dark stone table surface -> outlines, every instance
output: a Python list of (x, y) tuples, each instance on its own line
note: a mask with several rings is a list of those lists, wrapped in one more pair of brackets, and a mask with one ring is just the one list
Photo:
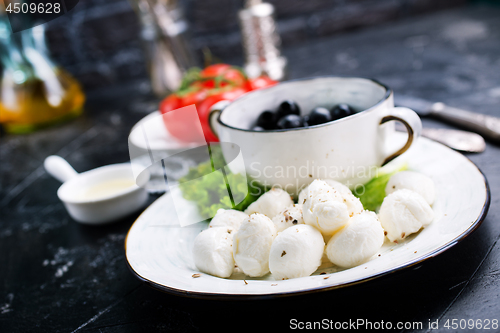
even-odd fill
[[(226, 301), (200, 300), (171, 295), (152, 289), (134, 277), (127, 266), (124, 249), (125, 235), (139, 213), (108, 226), (92, 227), (77, 223), (70, 218), (56, 195), (59, 183), (45, 172), (42, 165), (45, 157), (52, 154), (62, 155), (80, 172), (106, 164), (128, 161), (127, 136), (133, 124), (157, 107), (158, 100), (150, 95), (147, 81), (114, 87), (89, 94), (85, 115), (65, 125), (24, 136), (4, 136), (0, 138), (0, 332), (95, 332), (200, 331), (210, 328), (221, 330), (270, 329), (290, 329), (290, 320), (307, 321), (333, 320), (344, 321), (363, 319), (375, 322), (423, 322), (423, 329), (405, 331), (429, 331), (428, 323), (439, 320), (439, 331), (450, 331), (443, 326), (447, 319), (500, 320), (500, 148), (490, 143), (484, 153), (466, 155), (485, 173), (491, 188), (491, 205), (486, 219), (476, 231), (451, 249), (417, 266), (348, 288), (286, 298), (246, 301)], [(391, 86), (398, 93), (409, 94), (491, 115), (500, 115), (500, 7), (467, 7), (457, 10), (447, 11), (312, 42), (284, 50), (290, 65), (290, 78), (324, 75), (360, 76), (375, 78)], [(424, 119), (425, 127), (451, 127), (440, 122)]]

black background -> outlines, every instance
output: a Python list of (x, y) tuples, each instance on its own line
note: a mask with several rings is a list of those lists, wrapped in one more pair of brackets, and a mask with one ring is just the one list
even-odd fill
[[(441, 332), (451, 332), (442, 326), (448, 319), (499, 319), (500, 307), (500, 196), (500, 147), (489, 143), (484, 153), (467, 155), (485, 174), (490, 184), (492, 197), (490, 211), (481, 226), (471, 235), (451, 249), (417, 266), (348, 288), (294, 297), (248, 301), (199, 300), (167, 294), (151, 288), (134, 277), (127, 267), (124, 248), (125, 236), (137, 214), (109, 226), (91, 227), (78, 224), (69, 217), (56, 194), (59, 183), (45, 172), (42, 165), (45, 157), (51, 154), (62, 155), (80, 172), (107, 164), (128, 161), (127, 137), (132, 125), (157, 107), (159, 100), (151, 94), (145, 81), (106, 86), (89, 94), (84, 116), (64, 125), (24, 136), (3, 136), (0, 143), (0, 332), (121, 332), (158, 331), (198, 332), (210, 328), (222, 331), (275, 329), (286, 330), (291, 319), (306, 321), (328, 319), (339, 321), (362, 318), (373, 321), (415, 321), (424, 322), (439, 320)], [(500, 9), (492, 7), (466, 7), (424, 16), (361, 31), (322, 39), (283, 49), (290, 63), (290, 78), (298, 78), (317, 75), (343, 75), (373, 77), (393, 88), (396, 94), (408, 94), (499, 117), (500, 93), (500, 20)], [(426, 127), (451, 127), (433, 120), (423, 119)], [(468, 35), (453, 32), (468, 26)], [(416, 47), (416, 41), (426, 41), (422, 47)]]

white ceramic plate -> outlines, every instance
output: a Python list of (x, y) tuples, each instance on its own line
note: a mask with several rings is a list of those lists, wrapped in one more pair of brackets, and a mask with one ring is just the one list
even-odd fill
[(205, 274), (195, 278), (193, 274), (200, 273), (194, 265), (191, 251), (194, 238), (202, 230), (207, 227), (207, 223), (199, 223), (183, 228), (179, 227), (168, 193), (158, 199), (140, 216), (130, 229), (126, 239), (126, 255), (130, 268), (138, 278), (161, 290), (187, 296), (220, 298), (237, 297), (241, 298), (279, 296), (325, 290), (346, 286), (376, 278), (397, 270), (417, 264), (446, 250), (468, 235), (480, 225), (488, 210), (490, 199), (489, 189), (485, 178), (479, 169), (469, 160), (462, 155), (436, 142), (421, 138), (409, 151), (399, 158), (406, 160), (410, 169), (421, 172), (431, 177), (436, 184), (437, 198), (433, 208), (437, 217), (428, 227), (399, 244), (385, 243), (379, 254), (364, 264), (350, 269), (341, 270), (326, 262), (312, 276), (287, 280), (275, 281), (270, 274), (258, 279), (247, 278), (241, 273), (235, 273), (229, 280)]
[[(200, 144), (185, 142), (179, 140), (171, 135), (165, 126), (160, 111), (154, 111), (143, 118), (137, 123), (132, 128), (129, 139), (131, 144), (143, 149), (160, 150), (166, 150), (170, 151), (181, 150), (197, 147)], [(144, 140), (143, 132), (136, 130), (139, 126), (144, 126), (144, 130), (146, 131), (148, 138), (148, 147)]]

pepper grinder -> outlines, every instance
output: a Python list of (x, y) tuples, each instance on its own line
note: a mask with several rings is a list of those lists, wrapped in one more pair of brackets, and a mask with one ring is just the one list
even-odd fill
[(244, 9), (240, 10), (239, 16), (245, 60), (244, 68), (247, 75), (251, 78), (255, 78), (261, 75), (268, 75), (272, 80), (280, 81), (284, 79), (286, 75), (286, 66), (287, 62), (286, 58), (282, 56), (280, 51), (281, 41), (280, 37), (276, 29), (276, 25), (274, 17), (274, 6), (269, 3), (264, 3), (259, 0), (247, 0), (246, 4)]
[(181, 9), (178, 4), (177, 0), (131, 0), (132, 4), (138, 15), (142, 26), (141, 37), (143, 41), (146, 54), (148, 70), (150, 77), (153, 92), (158, 96), (163, 97), (178, 89), (181, 83), (184, 73), (190, 68), (197, 65), (193, 52), (188, 42), (188, 26)]

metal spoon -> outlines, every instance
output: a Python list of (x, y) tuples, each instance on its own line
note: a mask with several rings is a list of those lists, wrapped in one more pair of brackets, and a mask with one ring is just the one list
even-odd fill
[(487, 139), (498, 144), (500, 141), (500, 118), (460, 109), (452, 107), (440, 102), (435, 103), (422, 99), (410, 96), (398, 95), (394, 95), (395, 105), (408, 107), (412, 109), (422, 117), (432, 117), (448, 123), (454, 124), (468, 130), (473, 131), (483, 136)]
[[(463, 152), (474, 153), (479, 153), (484, 151), (486, 147), (485, 140), (478, 134), (471, 132), (459, 130), (428, 128), (423, 128), (421, 134), (423, 136), (443, 144), (455, 150)], [(405, 132), (407, 130), (401, 125), (397, 123), (396, 128), (399, 131)]]

